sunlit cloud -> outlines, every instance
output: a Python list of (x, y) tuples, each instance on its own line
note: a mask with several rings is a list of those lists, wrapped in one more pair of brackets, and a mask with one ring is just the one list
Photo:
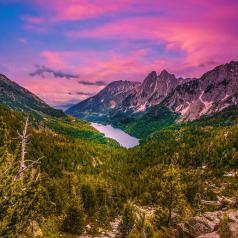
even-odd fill
[(75, 74), (66, 73), (61, 71), (54, 70), (48, 67), (41, 65), (37, 65), (34, 67), (36, 67), (35, 71), (28, 74), (33, 77), (35, 76), (39, 76), (43, 78), (45, 78), (45, 74), (48, 73), (46, 74), (51, 74), (56, 78), (61, 78), (72, 79), (79, 78), (79, 76)]
[(98, 86), (103, 86), (107, 85), (107, 82), (103, 81), (89, 82), (91, 81), (88, 81), (82, 80), (77, 82), (80, 84), (91, 86), (93, 85)]
[[(238, 18), (238, 2), (234, 0), (183, 0), (179, 1), (157, 0), (123, 0), (115, 1), (107, 0), (103, 1), (99, 0), (36, 0), (32, 1), (6, 0), (0, 2), (0, 6), (6, 18), (4, 24), (7, 37), (2, 37), (0, 47), (3, 60), (0, 60), (0, 69), (27, 88), (37, 94), (52, 105), (68, 105), (86, 99), (101, 90), (109, 83), (115, 80), (125, 80), (142, 81), (148, 73), (154, 70), (158, 71), (166, 69), (178, 76), (191, 77), (197, 77), (217, 65), (238, 59), (238, 30), (237, 26)], [(34, 70), (31, 68), (36, 64), (42, 65)]]

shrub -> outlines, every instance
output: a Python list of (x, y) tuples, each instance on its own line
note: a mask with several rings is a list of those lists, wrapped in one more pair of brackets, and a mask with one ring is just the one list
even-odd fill
[(62, 225), (62, 230), (63, 232), (67, 232), (73, 234), (79, 235), (83, 232), (84, 222), (84, 216), (83, 211), (79, 208), (75, 206), (73, 206), (68, 209), (68, 210), (65, 218)]

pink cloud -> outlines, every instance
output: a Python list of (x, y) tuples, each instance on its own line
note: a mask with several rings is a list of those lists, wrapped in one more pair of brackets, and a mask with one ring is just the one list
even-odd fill
[[(39, 53), (41, 64), (49, 66), (59, 70), (68, 70), (80, 75), (80, 79), (94, 82), (98, 80), (104, 80), (108, 82), (115, 80), (142, 80), (152, 70), (160, 71), (164, 68), (177, 75), (190, 77), (199, 76), (216, 65), (237, 59), (238, 55), (238, 30), (237, 26), (238, 18), (238, 2), (231, 0), (183, 0), (179, 1), (157, 0), (125, 0), (115, 1), (107, 0), (103, 1), (99, 0), (35, 0), (34, 4), (39, 8), (39, 17), (24, 16), (25, 29), (42, 32), (61, 22), (85, 20), (95, 18), (95, 20), (108, 16), (117, 16), (108, 19), (107, 23), (93, 28), (89, 26), (80, 30), (63, 33), (72, 40), (92, 38), (98, 40), (99, 44), (105, 40), (114, 40), (119, 43), (113, 50), (97, 51), (92, 50), (70, 51), (58, 51), (46, 50)], [(54, 105), (60, 102), (84, 99), (86, 95), (67, 94), (67, 92), (74, 92), (79, 89), (81, 91), (95, 93), (102, 88), (79, 85), (76, 80), (65, 81), (47, 77), (42, 84), (42, 79), (37, 79), (26, 78), (25, 85), (34, 92), (39, 93), (49, 102)], [(159, 52), (153, 52), (153, 47), (149, 48), (146, 43), (140, 47), (134, 47), (134, 40), (139, 40), (165, 46), (165, 55)], [(157, 57), (149, 57), (153, 54), (159, 53)], [(174, 57), (175, 52), (180, 54)]]
[[(84, 20), (86, 19), (98, 17), (107, 14), (112, 14), (126, 10), (133, 4), (133, 0), (122, 0), (118, 1), (104, 0), (105, 1), (97, 0), (92, 1), (88, 0), (66, 0), (68, 1), (60, 0), (50, 0), (52, 1), (44, 0), (37, 0), (33, 3), (46, 13), (45, 17), (49, 22), (54, 23), (62, 21)], [(30, 20), (34, 21), (35, 20), (38, 25), (39, 22), (33, 16)]]
[[(83, 38), (106, 39), (116, 39), (121, 41), (142, 40), (152, 41), (159, 44), (165, 44), (168, 52), (173, 51), (179, 51), (185, 55), (180, 58), (180, 65), (184, 65), (184, 73), (192, 73), (192, 76), (198, 76), (212, 65), (207, 64), (205, 68), (205, 62), (223, 63), (237, 58), (238, 46), (237, 42), (238, 32), (235, 22), (238, 22), (238, 3), (214, 5), (214, 0), (210, 2), (198, 1), (194, 0), (187, 4), (182, 4), (180, 9), (178, 4), (174, 4), (174, 9), (170, 10), (170, 15), (152, 16), (129, 17), (108, 23), (92, 29), (88, 29), (79, 31), (73, 31), (66, 34), (73, 39)], [(190, 11), (185, 11), (181, 16), (181, 9), (185, 10), (187, 6)], [(197, 67), (204, 64), (203, 68)], [(170, 1), (166, 6), (172, 4)], [(158, 5), (163, 1), (158, 1)], [(190, 7), (192, 3), (193, 8)], [(183, 3), (187, 1), (183, 0)]]

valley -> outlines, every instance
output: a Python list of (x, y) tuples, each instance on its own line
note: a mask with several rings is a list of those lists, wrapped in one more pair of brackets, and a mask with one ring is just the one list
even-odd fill
[[(116, 83), (111, 83), (95, 96), (77, 104), (67, 111), (70, 115), (54, 109), (23, 88), (2, 76), (0, 95), (0, 194), (0, 237), (29, 237), (75, 238), (79, 237), (164, 238), (217, 237), (221, 238), (236, 237), (238, 229), (237, 211), (238, 207), (238, 142), (238, 113), (236, 101), (236, 87), (238, 71), (237, 62), (230, 62), (207, 73), (199, 80), (187, 80), (182, 84), (174, 85), (163, 99), (157, 101), (160, 92), (153, 91), (157, 99), (148, 107), (151, 98), (147, 88), (141, 93), (141, 84), (120, 81)], [(176, 78), (164, 71), (158, 76), (154, 73), (146, 78), (145, 82), (165, 81)], [(134, 111), (124, 110), (127, 101), (136, 106)], [(143, 106), (137, 104), (143, 99), (142, 103), (148, 105), (141, 111), (137, 110)], [(219, 77), (219, 83), (213, 85), (216, 81), (214, 77)], [(21, 169), (23, 159), (25, 169)], [(82, 111), (75, 111), (82, 106)]]
[(0, 40), (0, 238), (238, 238), (238, 0), (84, 0), (0, 0), (0, 24), (2, 29)]

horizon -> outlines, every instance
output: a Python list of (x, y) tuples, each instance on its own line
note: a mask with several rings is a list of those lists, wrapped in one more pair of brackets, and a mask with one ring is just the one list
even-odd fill
[(0, 40), (2, 58), (0, 62), (0, 73), (4, 74), (9, 78), (34, 93), (52, 106), (57, 107), (78, 102), (94, 95), (111, 82), (120, 80), (143, 81), (147, 74), (154, 70), (158, 72), (165, 69), (179, 77), (198, 77), (214, 67), (237, 59), (238, 46), (237, 42), (238, 30), (236, 26), (238, 6), (238, 2), (234, 0), (189, 1), (185, 0), (169, 3), (163, 0), (138, 1), (122, 0), (115, 3), (108, 1), (89, 0), (79, 1), (68, 1), (54, 0), (49, 3), (44, 0), (27, 1), (13, 0), (1, 0), (0, 5), (0, 19), (5, 28), (4, 35)]

